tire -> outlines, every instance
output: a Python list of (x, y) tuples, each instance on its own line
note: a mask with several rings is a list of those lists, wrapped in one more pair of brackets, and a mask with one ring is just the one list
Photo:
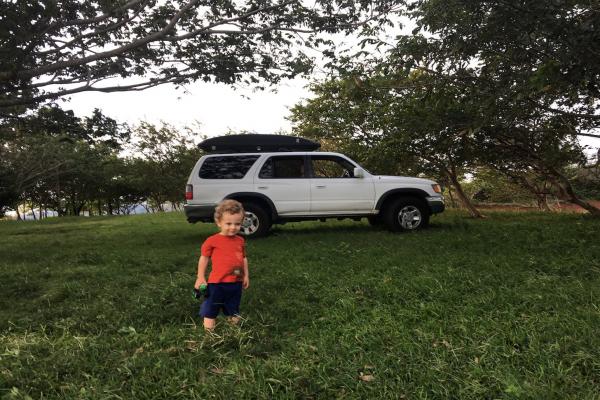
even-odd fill
[(268, 232), (271, 226), (271, 220), (267, 211), (259, 205), (255, 203), (248, 202), (243, 204), (244, 209), (246, 213), (240, 232), (243, 236), (250, 238), (261, 237), (265, 236)]
[(374, 215), (367, 217), (369, 224), (374, 227), (380, 227), (383, 223), (380, 217), (380, 216), (379, 216)]
[(393, 201), (384, 210), (384, 221), (388, 229), (393, 232), (406, 231), (411, 231), (428, 227), (430, 214), (424, 201), (415, 197), (403, 197)]

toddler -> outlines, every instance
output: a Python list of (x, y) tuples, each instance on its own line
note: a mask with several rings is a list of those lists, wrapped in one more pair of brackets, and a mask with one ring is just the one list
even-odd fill
[[(201, 247), (201, 254), (198, 264), (197, 278), (194, 286), (198, 290), (201, 285), (207, 285), (207, 292), (206, 297), (200, 308), (200, 316), (204, 318), (203, 322), (205, 330), (213, 330), (215, 326), (215, 320), (221, 310), (233, 324), (239, 322), (239, 307), (243, 290), (249, 288), (249, 278), (248, 263), (245, 253), (245, 239), (238, 235), (245, 215), (242, 204), (234, 200), (227, 199), (219, 203), (215, 210), (214, 218), (220, 232), (207, 238)], [(211, 265), (211, 271), (206, 281), (206, 271), (210, 259)]]

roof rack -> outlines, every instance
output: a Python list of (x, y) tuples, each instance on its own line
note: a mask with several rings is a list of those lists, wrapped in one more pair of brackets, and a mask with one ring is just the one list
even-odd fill
[(320, 143), (301, 137), (271, 134), (239, 134), (235, 135), (228, 135), (210, 138), (203, 141), (197, 147), (209, 153), (235, 153), (258, 152), (280, 152), (303, 151), (313, 151), (320, 148)]

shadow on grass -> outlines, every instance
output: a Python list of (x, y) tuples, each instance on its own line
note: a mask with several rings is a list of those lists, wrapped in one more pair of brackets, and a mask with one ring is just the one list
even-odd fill
[(315, 224), (291, 223), (292, 224), (278, 225), (274, 226), (271, 231), (266, 237), (275, 237), (281, 235), (298, 235), (320, 233), (341, 233), (354, 232), (359, 233), (373, 231), (382, 231), (382, 229), (376, 228), (367, 225), (356, 223), (358, 224), (350, 225), (328, 224), (324, 223), (320, 226)]
[[(266, 238), (289, 235), (303, 235), (325, 233), (330, 234), (357, 233), (371, 233), (386, 234), (391, 236), (398, 235), (406, 235), (423, 233), (429, 231), (439, 231), (454, 229), (454, 224), (442, 223), (431, 223), (428, 227), (411, 231), (391, 232), (383, 225), (372, 226), (366, 223), (342, 224), (337, 223), (317, 225), (313, 222), (303, 223), (296, 222), (274, 226)], [(468, 225), (468, 223), (462, 223), (458, 225), (464, 226)]]

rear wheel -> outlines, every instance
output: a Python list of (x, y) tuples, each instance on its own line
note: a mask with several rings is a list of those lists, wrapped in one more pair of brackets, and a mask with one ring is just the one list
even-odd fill
[(427, 210), (427, 207), (423, 200), (415, 197), (404, 197), (393, 201), (392, 203), (388, 205), (384, 211), (384, 221), (388, 229), (395, 232), (402, 231), (411, 231), (424, 228), (429, 224), (429, 218), (430, 216)]
[(380, 216), (373, 215), (368, 217), (367, 218), (370, 225), (376, 227), (380, 227), (382, 224), (383, 223), (380, 217)]
[(261, 206), (255, 203), (248, 202), (243, 204), (245, 215), (240, 232), (243, 235), (247, 237), (261, 237), (267, 234), (271, 226), (271, 221), (268, 212)]

